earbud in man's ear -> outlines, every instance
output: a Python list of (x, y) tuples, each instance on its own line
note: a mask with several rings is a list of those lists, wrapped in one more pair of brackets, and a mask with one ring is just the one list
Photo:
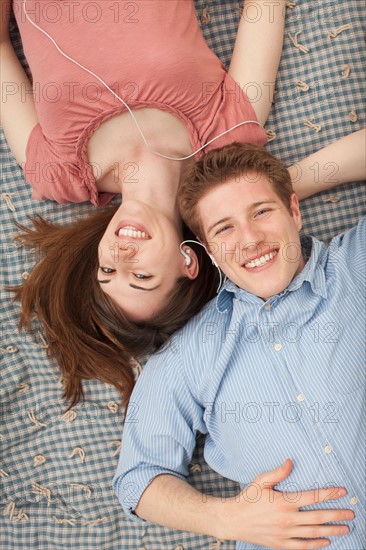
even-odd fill
[(190, 256), (188, 254), (190, 253), (190, 249), (188, 247), (186, 250), (180, 249), (181, 254), (184, 256), (185, 260), (185, 265), (188, 266), (191, 264), (192, 260)]

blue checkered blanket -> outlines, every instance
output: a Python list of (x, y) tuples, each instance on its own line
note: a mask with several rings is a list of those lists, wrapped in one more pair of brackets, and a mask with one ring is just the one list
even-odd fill
[[(0, 443), (2, 448), (0, 470), (1, 484), (0, 549), (83, 550), (149, 550), (234, 549), (234, 543), (146, 524), (133, 524), (124, 515), (110, 485), (117, 463), (125, 412), (118, 409), (119, 396), (114, 388), (96, 381), (84, 382), (86, 401), (64, 416), (63, 386), (57, 364), (47, 356), (47, 345), (40, 326), (35, 323), (32, 333), (18, 333), (19, 305), (13, 304), (11, 295), (1, 286), (1, 411)], [(343, 136), (364, 126), (365, 112), (362, 101), (365, 96), (364, 7), (360, 0), (297, 0), (289, 3), (284, 50), (276, 85), (275, 101), (266, 128), (272, 136), (267, 148), (289, 165)], [(37, 213), (56, 222), (66, 223), (78, 216), (85, 216), (93, 207), (88, 204), (59, 205), (48, 201), (40, 203), (30, 200), (31, 192), (1, 133), (0, 138), (1, 181), (0, 196), (1, 220), (1, 285), (16, 285), (26, 278), (34, 262), (34, 252), (12, 242), (16, 221), (29, 226), (29, 217)], [(304, 230), (326, 241), (355, 224), (366, 211), (365, 185), (358, 183), (338, 187), (303, 201)], [(196, 0), (197, 13), (205, 38), (224, 63), (228, 66), (239, 20), (240, 1)], [(208, 467), (203, 458), (203, 439), (199, 437), (196, 451), (191, 464), (189, 481), (203, 492), (228, 497), (237, 493), (236, 484), (219, 476)], [(13, 36), (18, 53), (22, 56), (19, 38), (14, 29)], [(350, 65), (349, 78), (342, 78), (343, 65)], [(295, 47), (292, 40), (295, 36), (308, 52)], [(355, 110), (359, 120), (352, 122), (348, 114)], [(338, 30), (336, 38), (329, 38), (329, 33)], [(304, 81), (308, 87), (299, 88), (298, 81)]]

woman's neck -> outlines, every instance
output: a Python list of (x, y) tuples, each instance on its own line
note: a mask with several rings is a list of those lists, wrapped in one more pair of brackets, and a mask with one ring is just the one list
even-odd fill
[(191, 153), (191, 146), (188, 133), (182, 122), (170, 114), (152, 109), (142, 109), (135, 112), (151, 150), (147, 148), (136, 128), (131, 116), (127, 113), (112, 118), (105, 122), (91, 137), (88, 144), (88, 157), (93, 167), (97, 166), (99, 172), (96, 178), (96, 185), (99, 192), (122, 193), (123, 201), (136, 200), (148, 204), (153, 208), (162, 212), (169, 217), (173, 216), (178, 220), (178, 211), (176, 199), (180, 178), (189, 165), (195, 162), (193, 158), (183, 161), (169, 160), (151, 152), (157, 151), (171, 157), (178, 158), (185, 157)]
[[(123, 200), (134, 199), (161, 206), (163, 202), (169, 204), (168, 209), (175, 205), (179, 182), (182, 172), (193, 159), (186, 161), (173, 161), (160, 157), (151, 151), (157, 151), (169, 156), (177, 158), (185, 157), (192, 152), (190, 139), (186, 128), (182, 121), (169, 113), (153, 109), (137, 109), (134, 113), (149, 145), (151, 150), (147, 148), (130, 114), (125, 112), (107, 120), (94, 132), (88, 143), (88, 157), (95, 175), (98, 192), (123, 193)], [(94, 166), (98, 166), (97, 175)]]
[(123, 201), (130, 200), (138, 200), (166, 213), (177, 212), (177, 203), (176, 199), (178, 190), (179, 182), (183, 173), (192, 161), (173, 161), (162, 158), (152, 153), (146, 149), (137, 156), (135, 161), (128, 163), (128, 168), (124, 162), (119, 165), (120, 172), (119, 185), (123, 197)]

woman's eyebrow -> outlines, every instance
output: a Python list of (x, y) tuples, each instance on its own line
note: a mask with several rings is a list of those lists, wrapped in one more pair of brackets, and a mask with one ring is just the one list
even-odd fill
[[(138, 286), (133, 284), (129, 284), (130, 287), (136, 289), (147, 291), (152, 291), (160, 287), (160, 283), (156, 286), (151, 288), (146, 288)], [(101, 284), (106, 284), (110, 282), (112, 280), (99, 280), (97, 281)]]
[(160, 287), (160, 284), (157, 285), (157, 286), (150, 288), (146, 288), (137, 286), (133, 284), (129, 284), (130, 287), (136, 289), (148, 291), (152, 291)]

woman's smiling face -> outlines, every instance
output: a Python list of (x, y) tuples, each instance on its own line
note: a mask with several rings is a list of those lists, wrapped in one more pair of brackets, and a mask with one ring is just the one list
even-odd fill
[(150, 319), (159, 312), (173, 289), (178, 278), (184, 276), (189, 276), (184, 260), (179, 248), (181, 240), (181, 235), (179, 230), (172, 221), (146, 204), (139, 201), (132, 201), (123, 202), (111, 220), (99, 244), (99, 261), (98, 280), (104, 292), (110, 296), (132, 320), (138, 321)]
[(294, 193), (291, 198), (291, 213), (275, 192), (266, 176), (257, 174), (248, 174), (240, 180), (233, 179), (215, 187), (202, 197), (198, 204), (198, 210), (206, 241), (213, 256), (225, 275), (239, 287), (266, 300), (283, 291), (304, 267), (304, 262), (301, 252), (299, 234), (302, 224), (298, 201)]

